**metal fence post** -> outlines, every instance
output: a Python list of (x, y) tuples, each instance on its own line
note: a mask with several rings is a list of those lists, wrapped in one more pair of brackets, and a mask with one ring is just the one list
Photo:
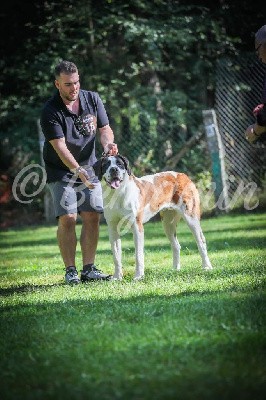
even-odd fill
[(213, 179), (215, 183), (215, 187), (214, 192), (216, 204), (216, 211), (220, 210), (228, 211), (228, 193), (226, 181), (226, 175), (224, 161), (224, 151), (220, 134), (218, 127), (216, 115), (215, 110), (209, 109), (202, 112), (208, 146), (211, 158), (212, 164), (212, 173)]

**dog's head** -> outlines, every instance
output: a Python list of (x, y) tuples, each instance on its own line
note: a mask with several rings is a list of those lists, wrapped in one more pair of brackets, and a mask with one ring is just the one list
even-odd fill
[(113, 189), (118, 189), (125, 178), (126, 174), (131, 175), (128, 159), (120, 155), (114, 156), (105, 156), (98, 160), (93, 166), (96, 175), (100, 180), (104, 179), (107, 184)]

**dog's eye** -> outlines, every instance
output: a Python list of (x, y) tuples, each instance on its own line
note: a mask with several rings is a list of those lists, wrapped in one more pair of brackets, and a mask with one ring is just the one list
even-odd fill
[(124, 164), (122, 162), (118, 161), (117, 162), (117, 166), (123, 168), (124, 170)]
[(102, 164), (103, 167), (108, 167), (110, 165), (110, 161), (108, 160), (104, 160)]

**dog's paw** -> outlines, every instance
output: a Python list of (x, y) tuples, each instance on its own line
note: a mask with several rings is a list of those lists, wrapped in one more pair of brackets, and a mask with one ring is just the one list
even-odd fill
[(213, 268), (211, 264), (205, 264), (207, 265), (203, 265), (203, 270), (212, 270)]
[(139, 281), (144, 279), (144, 275), (138, 275), (134, 276), (134, 281)]
[(112, 281), (113, 280), (117, 280), (121, 281), (123, 279), (123, 275), (121, 274), (114, 274), (113, 277)]

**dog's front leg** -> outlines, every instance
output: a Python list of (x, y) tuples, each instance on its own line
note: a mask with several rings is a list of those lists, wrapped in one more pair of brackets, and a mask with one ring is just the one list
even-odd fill
[(144, 232), (143, 225), (138, 224), (134, 224), (132, 228), (133, 232), (134, 241), (135, 247), (135, 254), (136, 266), (134, 279), (137, 280), (144, 278)]
[(115, 269), (113, 277), (116, 279), (121, 280), (123, 277), (122, 264), (122, 260), (121, 241), (117, 228), (117, 224), (112, 224), (111, 222), (108, 223), (109, 237), (109, 238), (111, 245), (112, 252)]

